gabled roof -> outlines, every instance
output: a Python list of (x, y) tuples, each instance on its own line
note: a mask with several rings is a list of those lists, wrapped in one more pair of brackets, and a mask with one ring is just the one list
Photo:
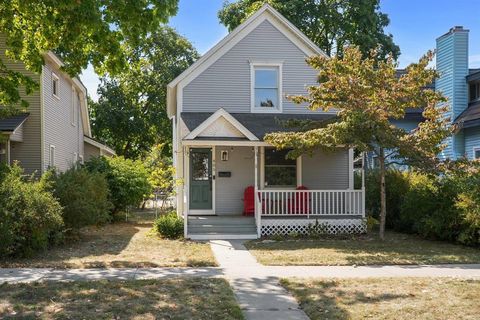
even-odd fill
[[(331, 119), (336, 116), (333, 114), (318, 113), (304, 114), (291, 114), (245, 113), (231, 113), (230, 115), (234, 118), (244, 127), (255, 136), (262, 141), (267, 133), (280, 132), (297, 131), (297, 128), (286, 126), (285, 121), (292, 120), (299, 120), (326, 121)], [(208, 119), (214, 113), (202, 112), (182, 112), (181, 117), (189, 131), (193, 131)]]
[(267, 20), (297, 46), (301, 50), (308, 56), (317, 55), (328, 56), (295, 26), (277, 11), (268, 4), (265, 4), (255, 13), (230, 33), (181, 74), (167, 85), (167, 112), (170, 117), (174, 116), (176, 112), (176, 105), (177, 101), (176, 97), (178, 87), (184, 87), (195, 78), (216, 61), (260, 24), (264, 21)]
[(29, 115), (29, 113), (23, 113), (16, 115), (12, 116), (2, 119), (0, 119), (0, 132), (11, 133), (13, 132), (24, 123), (27, 119)]
[(460, 129), (477, 126), (480, 126), (480, 101), (476, 101), (478, 102), (470, 103), (469, 106), (455, 119), (454, 123), (459, 125)]

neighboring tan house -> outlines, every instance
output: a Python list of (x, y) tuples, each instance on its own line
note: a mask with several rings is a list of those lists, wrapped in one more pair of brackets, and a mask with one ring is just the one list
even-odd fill
[(305, 105), (297, 105), (286, 99), (286, 95), (307, 94), (307, 86), (316, 84), (317, 72), (306, 63), (306, 57), (325, 54), (285, 18), (269, 5), (265, 5), (211, 49), (200, 59), (168, 85), (167, 109), (173, 123), (174, 161), (177, 178), (184, 183), (177, 188), (177, 209), (185, 220), (185, 236), (192, 239), (231, 238), (256, 238), (262, 235), (303, 233), (318, 220), (328, 232), (363, 232), (365, 228), (364, 189), (354, 190), (353, 149), (340, 148), (335, 152), (328, 153), (318, 150), (312, 156), (304, 155), (295, 160), (285, 159), (286, 152), (276, 150), (263, 140), (266, 133), (291, 130), (283, 120), (294, 119), (326, 120), (335, 116), (335, 112), (310, 111)]
[(113, 155), (114, 151), (108, 147), (92, 138), (90, 126), (85, 87), (77, 78), (73, 78), (60, 70), (63, 62), (54, 54), (49, 52), (44, 55), (45, 64), (40, 75), (25, 70), (22, 63), (11, 61), (5, 57), (5, 39), (0, 36), (0, 56), (5, 65), (10, 69), (22, 72), (30, 76), (40, 84), (40, 89), (30, 95), (21, 96), (30, 103), (26, 113), (0, 120), (0, 134), (4, 136), (0, 140), (0, 161), (11, 164), (16, 160), (27, 174), (41, 174), (50, 167), (54, 167), (63, 172), (76, 162), (83, 162), (93, 156), (106, 155)]

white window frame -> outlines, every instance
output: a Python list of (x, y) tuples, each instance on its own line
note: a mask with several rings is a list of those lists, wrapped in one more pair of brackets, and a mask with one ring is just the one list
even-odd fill
[(72, 97), (70, 115), (71, 125), (75, 127), (76, 125), (76, 108), (77, 94), (75, 89), (72, 85)]
[[(257, 61), (250, 61), (250, 75), (251, 93), (251, 113), (282, 113), (283, 109), (283, 74), (283, 62), (272, 62), (267, 61), (263, 62)], [(275, 67), (278, 68), (278, 106), (275, 108), (255, 108), (255, 69), (261, 69), (262, 67), (269, 68)]]
[(478, 158), (475, 157), (475, 155), (476, 151), (480, 151), (480, 146), (477, 146), (473, 147), (473, 160), (475, 160), (480, 161), (480, 157)]
[(52, 96), (57, 99), (59, 100), (60, 99), (59, 92), (60, 87), (59, 85), (60, 83), (59, 78), (56, 74), (52, 72), (52, 84), (51, 82), (52, 88)]
[(56, 153), (56, 147), (54, 145), (50, 145), (49, 148), (49, 166), (50, 168), (54, 168), (56, 165), (55, 161)]

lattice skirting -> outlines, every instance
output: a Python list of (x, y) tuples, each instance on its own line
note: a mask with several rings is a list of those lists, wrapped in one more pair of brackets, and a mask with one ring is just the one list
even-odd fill
[[(279, 235), (287, 235), (292, 233), (303, 234), (308, 234), (309, 225), (314, 226), (317, 220), (313, 219), (262, 219), (261, 224), (262, 222), (261, 232), (262, 236)], [(365, 221), (362, 219), (350, 219), (328, 220), (324, 220), (318, 219), (318, 223), (323, 231), (328, 234), (352, 234), (365, 233), (367, 229)]]

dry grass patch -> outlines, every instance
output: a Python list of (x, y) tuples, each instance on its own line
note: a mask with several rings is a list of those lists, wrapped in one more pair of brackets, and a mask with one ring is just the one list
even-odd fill
[(303, 309), (311, 319), (412, 319), (477, 319), (480, 312), (480, 281), (445, 278), (371, 278), (369, 279), (324, 280), (304, 280), (300, 279), (282, 280), (282, 284), (293, 293)]
[(386, 240), (382, 241), (375, 235), (366, 235), (351, 237), (344, 239), (336, 238), (313, 240), (305, 239), (273, 241), (257, 240), (248, 242), (246, 246), (259, 262), (265, 265), (366, 265), (419, 264), (475, 263), (480, 263), (480, 249), (468, 247), (437, 241), (423, 240), (416, 236), (390, 232), (386, 234)]
[(175, 279), (123, 281), (72, 282), (68, 283), (49, 282), (25, 284), (6, 284), (0, 285), (0, 319), (7, 319), (24, 318), (31, 319), (243, 319), (241, 311), (227, 282), (223, 279), (179, 278)]
[(0, 263), (0, 267), (39, 267), (72, 268), (134, 267), (159, 267), (174, 266), (179, 267), (192, 266), (215, 266), (216, 262), (208, 243), (204, 243), (181, 240), (174, 240), (162, 239), (151, 232), (153, 217), (152, 213), (138, 213), (131, 217), (129, 222), (118, 222), (101, 227), (87, 227), (82, 230), (77, 241), (68, 241), (65, 245), (56, 247), (28, 259), (4, 261)]

